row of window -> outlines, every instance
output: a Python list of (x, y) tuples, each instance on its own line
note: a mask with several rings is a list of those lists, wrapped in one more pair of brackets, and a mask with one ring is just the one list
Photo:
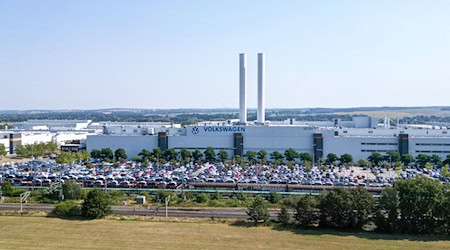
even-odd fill
[(419, 146), (450, 146), (450, 144), (446, 143), (417, 143), (414, 145)]
[(419, 150), (414, 151), (417, 153), (442, 153), (449, 154), (450, 152), (450, 151), (435, 151)]
[(362, 142), (361, 145), (389, 145), (396, 146), (399, 144), (395, 143), (368, 143)]
[(362, 149), (361, 152), (381, 152), (379, 153), (383, 152), (386, 153), (387, 152), (394, 151), (392, 150), (377, 150), (367, 149), (369, 150)]

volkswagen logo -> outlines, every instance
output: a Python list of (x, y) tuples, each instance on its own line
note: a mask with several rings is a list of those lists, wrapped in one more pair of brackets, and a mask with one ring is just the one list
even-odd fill
[(199, 132), (199, 128), (197, 127), (193, 127), (192, 130), (193, 135), (194, 134), (198, 134)]

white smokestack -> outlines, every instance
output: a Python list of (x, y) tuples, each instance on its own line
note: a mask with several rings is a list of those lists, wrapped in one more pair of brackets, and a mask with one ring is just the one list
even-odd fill
[(260, 123), (265, 123), (265, 55), (262, 53), (258, 53), (258, 95), (257, 116), (257, 122)]
[(239, 105), (240, 109), (239, 116), (239, 122), (242, 123), (246, 123), (247, 121), (247, 93), (246, 95), (247, 89), (247, 74), (246, 70), (247, 66), (247, 61), (246, 54), (241, 53), (240, 55), (239, 53), (239, 84), (240, 88), (239, 92), (240, 98)]

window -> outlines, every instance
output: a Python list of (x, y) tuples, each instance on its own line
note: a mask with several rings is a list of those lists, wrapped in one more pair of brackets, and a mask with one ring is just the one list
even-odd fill
[(368, 131), (369, 134), (373, 134), (373, 131)]

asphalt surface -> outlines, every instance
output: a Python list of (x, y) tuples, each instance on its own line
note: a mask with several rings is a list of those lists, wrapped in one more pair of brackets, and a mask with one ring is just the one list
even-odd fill
[[(168, 207), (168, 217), (184, 217), (207, 218), (224, 218), (243, 219), (247, 219), (246, 209), (228, 209), (220, 208), (216, 209), (206, 208), (172, 208)], [(164, 206), (159, 207), (143, 208), (138, 208), (118, 206), (113, 206), (112, 208), (113, 214), (124, 215), (154, 216), (165, 216), (165, 210)], [(23, 204), (23, 210), (27, 210), (42, 211), (50, 212), (54, 207), (54, 205), (48, 204)], [(20, 210), (20, 204), (0, 204), (0, 210)], [(272, 218), (277, 218), (278, 210), (269, 210), (270, 216)]]

